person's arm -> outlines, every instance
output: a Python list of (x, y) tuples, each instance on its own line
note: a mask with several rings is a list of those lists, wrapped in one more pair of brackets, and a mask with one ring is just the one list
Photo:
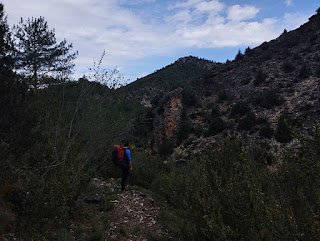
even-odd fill
[(127, 149), (127, 155), (128, 161), (130, 165), (130, 171), (132, 171), (132, 164), (131, 153), (129, 149)]

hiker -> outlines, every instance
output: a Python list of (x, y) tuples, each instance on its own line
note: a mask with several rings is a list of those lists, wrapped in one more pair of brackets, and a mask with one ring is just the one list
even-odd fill
[(130, 150), (128, 149), (129, 143), (127, 142), (126, 141), (123, 147), (124, 149), (124, 155), (121, 164), (122, 174), (121, 187), (122, 185), (121, 190), (125, 190), (128, 186), (128, 181), (129, 173), (132, 172), (132, 163)]

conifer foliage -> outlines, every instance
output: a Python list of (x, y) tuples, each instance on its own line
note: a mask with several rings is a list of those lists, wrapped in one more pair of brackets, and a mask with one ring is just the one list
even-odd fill
[(42, 84), (41, 78), (53, 75), (61, 76), (66, 76), (70, 74), (74, 65), (72, 61), (76, 58), (78, 52), (70, 53), (73, 47), (72, 44), (67, 44), (66, 39), (57, 44), (57, 42), (54, 29), (50, 30), (47, 23), (43, 17), (37, 18), (28, 18), (25, 22), (22, 18), (19, 24), (14, 26), (13, 30), (15, 39), (17, 43), (16, 46), (16, 68), (28, 76), (32, 85), (37, 89), (38, 83)]
[(7, 23), (7, 19), (5, 15), (4, 8), (3, 4), (0, 3), (0, 56), (1, 64), (0, 66), (2, 70), (8, 68), (12, 65), (12, 60), (10, 57), (9, 53), (13, 46), (13, 43), (11, 39), (11, 35), (8, 24)]

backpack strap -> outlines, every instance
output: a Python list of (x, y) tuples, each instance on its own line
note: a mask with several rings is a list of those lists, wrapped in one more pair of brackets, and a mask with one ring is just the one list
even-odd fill
[(128, 165), (128, 158), (126, 152), (127, 148), (123, 148), (123, 155), (122, 162), (125, 164), (123, 165)]
[(127, 159), (126, 150), (128, 149), (123, 147), (123, 151), (124, 155), (123, 153), (123, 159)]

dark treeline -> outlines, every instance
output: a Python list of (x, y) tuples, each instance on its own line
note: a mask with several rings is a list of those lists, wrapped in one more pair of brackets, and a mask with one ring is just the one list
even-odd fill
[[(74, 66), (73, 61), (76, 57), (77, 52), (71, 54), (72, 44), (67, 44), (66, 40), (56, 43), (54, 31), (49, 29), (48, 25), (43, 17), (24, 20), (10, 29), (5, 15), (4, 6), (0, 3), (0, 55), (1, 59), (0, 74), (0, 153), (1, 157), (0, 168), (0, 195), (0, 234), (7, 232), (12, 232), (23, 237), (40, 237), (52, 227), (64, 228), (68, 226), (67, 221), (71, 219), (73, 212), (77, 209), (76, 202), (81, 192), (93, 176), (116, 177), (119, 171), (112, 164), (109, 158), (113, 141), (118, 138), (128, 125), (128, 120), (132, 119), (134, 115), (138, 115), (143, 110), (134, 103), (129, 103), (123, 109), (123, 102), (112, 87), (116, 87), (119, 80), (116, 71), (100, 73), (98, 64), (94, 64), (91, 75), (75, 81), (70, 81), (69, 76)], [(103, 84), (94, 81), (98, 78), (101, 82), (101, 75), (106, 75), (106, 81), (112, 81)], [(12, 200), (12, 193), (19, 193), (18, 200)], [(10, 199), (16, 207), (7, 206)], [(19, 218), (19, 222), (13, 221)]]

